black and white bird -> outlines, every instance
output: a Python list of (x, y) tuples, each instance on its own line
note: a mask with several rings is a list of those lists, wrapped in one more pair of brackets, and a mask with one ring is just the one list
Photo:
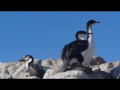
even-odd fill
[(84, 56), (84, 62), (82, 64), (87, 67), (90, 65), (90, 61), (91, 61), (94, 54), (95, 48), (94, 38), (92, 28), (93, 25), (97, 23), (101, 23), (94, 20), (89, 20), (86, 25), (88, 36), (87, 35), (87, 39), (89, 43), (89, 44), (88, 48), (86, 52), (83, 56)]
[(25, 61), (26, 63), (26, 71), (28, 71), (31, 77), (32, 76), (36, 76), (40, 78), (41, 79), (42, 79), (45, 73), (45, 72), (42, 66), (36, 65), (38, 64), (32, 63), (34, 62), (34, 58), (30, 55), (27, 55), (25, 56), (19, 60), (21, 61)]
[(61, 58), (63, 61), (63, 63), (60, 69), (60, 73), (61, 71), (63, 72), (67, 70), (69, 70), (68, 67), (69, 65), (73, 67), (79, 67), (81, 66), (83, 68), (82, 64), (84, 60), (84, 59), (88, 59), (85, 57), (89, 57), (89, 55), (86, 55), (92, 52), (90, 48), (92, 44), (91, 45), (92, 38), (92, 34), (93, 34), (91, 30), (93, 24), (96, 23), (100, 23), (95, 21), (96, 20), (89, 20), (87, 23), (87, 32), (85, 31), (78, 31), (75, 36), (76, 36), (76, 40), (72, 42), (68, 43), (70, 44), (65, 45), (63, 49), (61, 54)]
[(28, 60), (32, 58), (32, 59), (34, 58), (30, 55), (26, 55), (24, 56), (18, 61), (23, 62), (28, 61)]

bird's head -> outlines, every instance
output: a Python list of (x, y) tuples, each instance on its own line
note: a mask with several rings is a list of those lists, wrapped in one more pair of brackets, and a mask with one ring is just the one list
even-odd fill
[(96, 23), (100, 23), (100, 22), (93, 20), (89, 20), (87, 23), (87, 27)]
[(76, 39), (79, 40), (86, 40), (87, 38), (87, 32), (85, 31), (80, 30), (82, 31), (78, 31), (75, 36), (76, 36)]
[(28, 61), (32, 63), (33, 63), (34, 59), (31, 55), (26, 55), (19, 60), (21, 61)]

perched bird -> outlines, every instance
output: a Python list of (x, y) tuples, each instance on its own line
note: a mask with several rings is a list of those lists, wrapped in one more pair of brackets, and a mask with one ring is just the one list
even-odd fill
[(93, 35), (92, 26), (97, 23), (101, 23), (94, 20), (89, 20), (86, 25), (87, 31), (88, 34), (87, 39), (89, 43), (88, 49), (87, 50), (85, 54), (84, 55), (84, 62), (82, 64), (87, 67), (90, 65), (90, 60), (91, 62), (95, 49), (94, 39)]
[[(70, 69), (68, 68), (69, 64), (70, 66), (75, 67), (79, 67), (84, 68), (82, 64), (84, 60), (90, 57), (90, 53), (92, 53), (92, 51), (91, 47), (93, 47), (92, 44), (93, 46), (92, 41), (92, 34), (93, 34), (91, 29), (93, 24), (96, 23), (100, 23), (95, 21), (95, 20), (89, 20), (87, 23), (87, 33), (86, 31), (82, 31), (82, 30), (77, 32), (75, 36), (76, 36), (76, 40), (69, 43), (70, 44), (65, 45), (63, 49), (61, 54), (61, 58), (63, 61), (63, 63), (60, 69), (60, 72), (63, 72)], [(77, 63), (73, 63), (75, 62), (77, 61)]]
[(42, 79), (45, 73), (45, 72), (42, 66), (36, 65), (38, 64), (32, 63), (34, 62), (34, 58), (30, 55), (27, 55), (25, 56), (19, 60), (21, 61), (25, 61), (26, 63), (26, 70), (29, 72), (30, 76), (36, 76), (40, 78), (41, 79)]

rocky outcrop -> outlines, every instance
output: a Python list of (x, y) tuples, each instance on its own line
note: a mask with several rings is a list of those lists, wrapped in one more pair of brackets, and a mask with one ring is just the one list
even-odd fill
[[(78, 68), (63, 72), (58, 72), (63, 62), (61, 59), (55, 60), (52, 58), (51, 58), (44, 60), (36, 59), (35, 58), (34, 63), (39, 65), (40, 66), (42, 65), (45, 71), (45, 73), (43, 79), (119, 79), (120, 77), (120, 61), (112, 62), (107, 62), (102, 58), (98, 56), (94, 56), (90, 63), (90, 66), (89, 67), (91, 71), (84, 71)], [(7, 62), (9, 63), (0, 63), (0, 79), (41, 79), (36, 76), (30, 76), (29, 72), (27, 70), (26, 72), (25, 64), (27, 63), (23, 62), (9, 62), (11, 63)]]
[[(35, 79), (39, 77), (34, 76), (30, 76), (28, 72), (26, 71), (25, 70), (25, 62), (12, 62), (8, 63), (0, 63), (0, 79), (30, 79), (34, 78)], [(41, 63), (42, 61), (38, 59), (35, 59), (34, 63), (39, 64), (37, 65), (41, 65)]]
[(101, 57), (97, 56), (93, 56), (92, 60), (90, 61), (90, 65), (99, 65), (107, 62)]

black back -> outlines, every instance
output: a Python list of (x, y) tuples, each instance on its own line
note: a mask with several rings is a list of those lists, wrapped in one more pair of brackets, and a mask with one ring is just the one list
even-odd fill
[(63, 60), (67, 59), (71, 59), (75, 57), (80, 56), (81, 52), (85, 51), (88, 47), (88, 41), (86, 40), (76, 40), (72, 42), (64, 46), (64, 47), (61, 54), (61, 59)]
[[(85, 60), (84, 59), (82, 55), (81, 52), (85, 51), (88, 47), (88, 41), (86, 40), (76, 40), (72, 42), (64, 46), (64, 47), (61, 54), (61, 58), (63, 61), (63, 63), (60, 69), (60, 72), (63, 72), (70, 69), (70, 68), (67, 67), (70, 66), (71, 67), (72, 65), (72, 68), (76, 67), (78, 64), (78, 66), (83, 64), (81, 63)], [(74, 58), (76, 58), (79, 63), (76, 63), (74, 66), (74, 63), (70, 65), (69, 62)]]

